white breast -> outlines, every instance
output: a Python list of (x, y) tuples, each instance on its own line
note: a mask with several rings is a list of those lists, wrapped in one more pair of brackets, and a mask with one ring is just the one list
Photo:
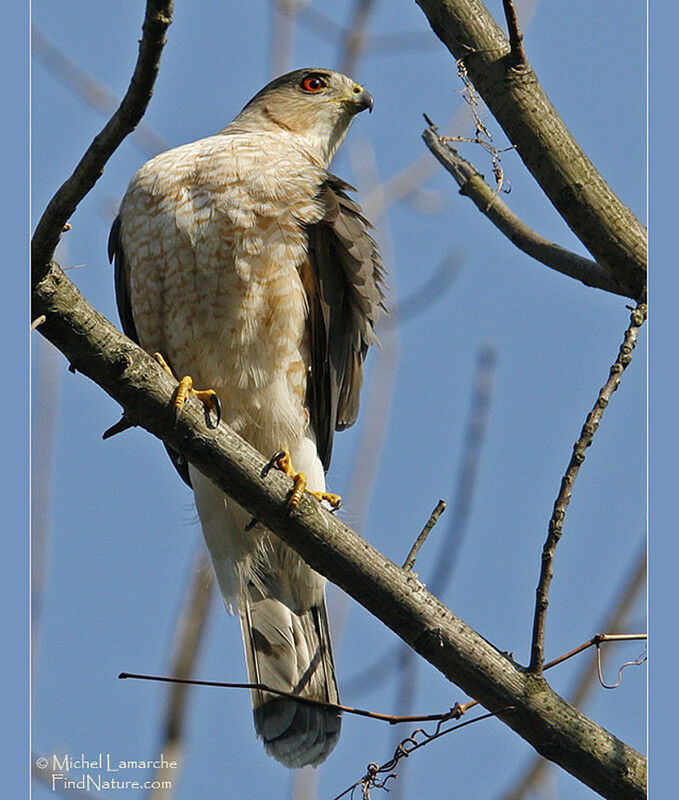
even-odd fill
[(122, 243), (129, 268), (133, 315), (142, 346), (163, 352), (178, 376), (190, 373), (197, 388), (214, 388), (220, 396), (225, 420), (262, 452), (271, 452), (301, 436), (309, 418), (303, 406), (309, 360), (306, 297), (298, 271), (306, 256), (307, 237), (303, 225), (318, 220), (323, 210), (314, 198), (324, 175), (292, 140), (280, 134), (220, 134), (164, 153), (147, 163), (133, 178), (121, 208)]

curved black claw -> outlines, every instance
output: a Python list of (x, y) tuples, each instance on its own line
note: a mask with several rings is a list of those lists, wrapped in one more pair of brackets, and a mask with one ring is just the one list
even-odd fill
[(262, 478), (266, 478), (271, 470), (273, 468), (278, 466), (278, 462), (285, 455), (285, 451), (280, 450), (276, 452), (262, 469), (260, 474)]
[(217, 394), (212, 394), (210, 399), (215, 411), (216, 418), (213, 424), (209, 406), (205, 404), (205, 409), (206, 423), (209, 428), (213, 429), (219, 426), (222, 416), (222, 412), (221, 403)]

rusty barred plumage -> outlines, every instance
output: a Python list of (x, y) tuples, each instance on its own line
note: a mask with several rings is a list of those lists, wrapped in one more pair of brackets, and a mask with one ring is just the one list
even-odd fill
[[(356, 112), (373, 105), (369, 93), (344, 75), (323, 69), (299, 70), (272, 81), (250, 101), (236, 119), (216, 135), (170, 150), (147, 162), (132, 179), (111, 232), (108, 253), (115, 262), (116, 297), (124, 331), (150, 352), (161, 352), (177, 376), (190, 375), (196, 387), (215, 389), (221, 401), (223, 419), (264, 455), (286, 448), (296, 469), (306, 473), (309, 490), (324, 491), (335, 431), (350, 426), (357, 417), (364, 361), (384, 299), (382, 263), (367, 220), (348, 193), (352, 188), (327, 170)], [(196, 470), (170, 451), (176, 467), (193, 488), (201, 524), (226, 604), (237, 601), (250, 680), (334, 703), (338, 700), (324, 598), (324, 579), (261, 525), (250, 526), (247, 514)], [(254, 691), (255, 726), (268, 752), (289, 767), (320, 763), (334, 747), (341, 727), (339, 713)]]

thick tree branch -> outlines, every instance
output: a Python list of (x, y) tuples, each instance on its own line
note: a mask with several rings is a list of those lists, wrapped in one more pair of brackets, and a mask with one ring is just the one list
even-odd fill
[(45, 210), (37, 226), (31, 243), (33, 280), (39, 280), (48, 270), (50, 261), (65, 225), (80, 201), (92, 188), (103, 172), (105, 164), (126, 136), (134, 129), (141, 119), (151, 98), (159, 66), (161, 53), (166, 40), (165, 33), (172, 20), (173, 0), (147, 0), (138, 57), (129, 88), (116, 111), (90, 145), (71, 175), (56, 193)]
[(506, 204), (495, 189), (491, 188), (472, 164), (460, 156), (453, 146), (438, 134), (436, 126), (431, 125), (421, 134), (424, 142), (433, 155), (453, 177), (460, 187), (460, 193), (470, 198), (481, 212), (515, 245), (528, 255), (545, 265), (561, 273), (580, 281), (586, 285), (624, 296), (632, 296), (628, 289), (620, 286), (611, 270), (590, 259), (582, 257), (551, 242), (538, 234), (522, 221)]
[(619, 386), (622, 373), (630, 363), (639, 332), (647, 316), (646, 304), (640, 304), (631, 313), (630, 324), (626, 331), (616, 359), (611, 367), (608, 379), (600, 391), (597, 399), (582, 428), (580, 436), (574, 445), (570, 461), (561, 483), (560, 490), (554, 505), (548, 528), (548, 535), (543, 549), (539, 582), (537, 587), (529, 671), (538, 674), (542, 673), (544, 658), (544, 640), (549, 587), (553, 573), (553, 563), (556, 547), (561, 537), (566, 510), (569, 504), (575, 480), (586, 455), (586, 450), (592, 442), (610, 398)]
[(308, 563), (346, 591), (452, 681), (493, 712), (511, 705), (516, 709), (498, 716), (542, 753), (607, 798), (641, 800), (645, 795), (645, 759), (556, 695), (542, 678), (529, 674), (480, 636), (429, 593), (415, 576), (390, 561), (307, 495), (292, 514), (285, 513), (291, 480), (274, 471), (264, 480), (260, 474), (266, 460), (225, 425), (206, 428), (202, 405), (190, 397), (177, 422), (170, 402), (177, 385), (150, 356), (116, 330), (110, 322), (89, 306), (58, 265), (52, 264), (47, 274), (33, 284), (34, 314), (47, 317), (38, 330), (64, 353), (74, 368), (94, 380), (125, 408), (126, 415), (174, 448), (303, 556)]
[(417, 0), (435, 32), (457, 60), (463, 62), (470, 79), (532, 174), (555, 207), (598, 263), (608, 267), (626, 294), (638, 300), (645, 299), (647, 244), (646, 231), (634, 215), (617, 197), (576, 142), (542, 89), (533, 70), (527, 62), (515, 67), (509, 42), (480, 0)]

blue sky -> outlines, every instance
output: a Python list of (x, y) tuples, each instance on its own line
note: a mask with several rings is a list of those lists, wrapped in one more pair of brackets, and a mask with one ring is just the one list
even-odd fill
[[(463, 265), (449, 291), (400, 328), (397, 341), (385, 330), (383, 354), (373, 354), (367, 389), (381, 359), (398, 353), (392, 403), (377, 416), (387, 421), (387, 437), (367, 518), (363, 522), (347, 491), (364, 433), (367, 401), (357, 427), (338, 438), (328, 483), (344, 496), (345, 519), (387, 555), (400, 562), (439, 496), (451, 502), (479, 348), (488, 343), (497, 351), (496, 386), (471, 517), (444, 601), (491, 642), (527, 661), (533, 598), (546, 524), (571, 447), (614, 358), (629, 316), (624, 299), (596, 292), (530, 261), (502, 238), (437, 168), (416, 203), (395, 205), (378, 225), (397, 301), (417, 291), (452, 249)], [(37, 336), (33, 338), (34, 402), (41, 404), (39, 371), (53, 366), (56, 383), (52, 497), (36, 658), (33, 745), (42, 752), (109, 753), (116, 758), (149, 758), (156, 752), (165, 687), (115, 680), (119, 671), (165, 672), (176, 613), (200, 533), (189, 493), (178, 480), (159, 443), (138, 429), (102, 443), (100, 433), (119, 417), (116, 405), (84, 377), (66, 373), (66, 362)], [(584, 149), (626, 204), (645, 222), (645, 19), (642, 4), (628, 0), (539, 4), (525, 35), (526, 51), (545, 89)], [(557, 557), (549, 617), (547, 656), (554, 657), (591, 636), (641, 547), (645, 529), (645, 330), (622, 386), (613, 398), (578, 480)], [(271, 16), (268, 2), (247, 4), (178, 4), (146, 122), (173, 146), (209, 134), (226, 124), (268, 78)], [(375, 113), (360, 117), (332, 167), (365, 195), (375, 174), (387, 179), (422, 154), (422, 111), (442, 124), (460, 105), (459, 84), (451, 57), (433, 37), (421, 51), (365, 55), (354, 74), (375, 96)], [(176, 798), (227, 796), (288, 798), (292, 775), (265, 756), (252, 731), (248, 694), (205, 689), (191, 695), (186, 752)], [(143, 3), (33, 3), (33, 21), (60, 49), (118, 95), (125, 90), (134, 61)], [(497, 797), (530, 756), (530, 748), (500, 724), (488, 721), (454, 735), (412, 757), (402, 780), (411, 792), (426, 784), (428, 797), (447, 797), (451, 780), (464, 781), (465, 796)], [(129, 179), (148, 156), (128, 139), (114, 156), (101, 180), (76, 213), (60, 259), (89, 301), (116, 322), (111, 270), (104, 255), (108, 227)], [(37, 61), (33, 65), (33, 211), (35, 219), (103, 122)], [(393, 732), (373, 722), (346, 718), (340, 744), (320, 773), (320, 797), (332, 797), (361, 775), (367, 761), (384, 761), (391, 751)], [(627, 671), (618, 691), (596, 690), (585, 709), (594, 719), (639, 749), (645, 749), (645, 667)], [(557, 243), (584, 252), (512, 152), (502, 157), (513, 190), (506, 200), (523, 219)], [(340, 687), (394, 645), (392, 634), (351, 601), (344, 638), (336, 656)], [(237, 623), (215, 602), (196, 674), (238, 681), (244, 674)], [(370, 28), (375, 33), (429, 30), (425, 18), (413, 3), (378, 3)], [(416, 708), (426, 712), (446, 708), (464, 695), (426, 664), (421, 664)], [(339, 48), (300, 27), (291, 66), (337, 66)], [(397, 712), (393, 679), (376, 691), (341, 696), (349, 704)], [(417, 571), (425, 583), (440, 558), (445, 515), (418, 559)], [(557, 691), (566, 691), (581, 664), (570, 662), (549, 677)], [(586, 798), (593, 794), (563, 774), (554, 772), (563, 797)], [(639, 644), (610, 650), (608, 669), (639, 653)], [(315, 3), (343, 23), (352, 3)], [(471, 146), (462, 152), (489, 176), (491, 164)], [(646, 613), (641, 602), (630, 616), (637, 629)], [(504, 135), (490, 117), (487, 123), (500, 146)], [(437, 206), (437, 215), (420, 213), (424, 202)], [(53, 796), (39, 786), (34, 797)], [(498, 19), (499, 3), (487, 3)]]

